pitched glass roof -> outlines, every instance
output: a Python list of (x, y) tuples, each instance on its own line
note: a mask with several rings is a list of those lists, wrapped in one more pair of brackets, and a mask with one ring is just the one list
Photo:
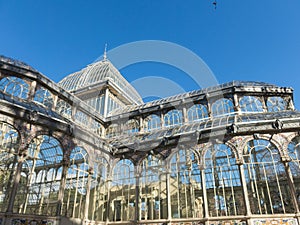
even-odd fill
[(112, 64), (109, 60), (105, 59), (96, 62), (91, 64), (79, 71), (69, 75), (59, 82), (60, 86), (69, 91), (74, 91), (84, 87), (88, 87), (90, 85), (108, 80), (115, 84), (116, 86), (120, 88), (124, 95), (128, 95), (135, 104), (142, 104), (143, 100), (138, 93), (120, 73)]

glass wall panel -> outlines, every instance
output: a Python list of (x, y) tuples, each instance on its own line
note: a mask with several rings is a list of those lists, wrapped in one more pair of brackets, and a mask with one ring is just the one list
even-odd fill
[(145, 130), (148, 131), (149, 131), (161, 128), (161, 121), (160, 117), (154, 114), (152, 114), (145, 118)]
[(110, 200), (111, 198), (110, 207), (110, 213), (109, 217), (111, 221), (125, 221), (134, 220), (135, 210), (135, 202), (136, 190), (135, 192), (136, 181), (134, 173), (134, 166), (131, 161), (127, 159), (123, 159), (118, 162), (115, 166), (113, 170), (113, 176), (112, 185), (110, 189)]
[(172, 156), (170, 163), (171, 163), (170, 185), (171, 207), (171, 214), (172, 218), (203, 218), (203, 197), (202, 182), (200, 170), (200, 162), (196, 154), (190, 149), (185, 150), (180, 150)]
[(112, 94), (110, 94), (108, 95), (107, 108), (107, 112), (106, 112), (107, 114), (113, 111), (114, 110), (124, 106), (124, 104)]
[(144, 220), (167, 219), (167, 195), (166, 180), (165, 167), (162, 161), (152, 155), (150, 155), (142, 161), (141, 168), (140, 186), (139, 187), (140, 192), (139, 209), (140, 209), (139, 216), (140, 220)]
[(296, 191), (296, 193), (297, 201), (300, 208), (300, 137), (298, 136), (292, 140), (288, 146), (288, 153), (291, 159), (291, 160), (289, 163), (290, 170), (293, 178), (294, 184)]
[(20, 182), (14, 204), (14, 213), (21, 213), (43, 215), (49, 215), (53, 216), (56, 214), (58, 195), (60, 180), (56, 180), (60, 173), (59, 167), (63, 154), (60, 144), (57, 140), (49, 136), (43, 135), (33, 139), (28, 148), (28, 156), (23, 164)]
[(94, 164), (94, 172), (92, 176), (92, 180), (91, 184), (89, 214), (89, 219), (99, 221), (105, 221), (107, 217), (107, 209), (108, 205), (107, 200), (108, 188), (107, 183), (108, 167), (109, 169), (108, 163), (105, 159), (101, 157), (97, 157)]
[(233, 153), (227, 145), (223, 144), (215, 144), (210, 147), (205, 154), (205, 176), (206, 188), (208, 203), (209, 215), (214, 217), (222, 216), (243, 215), (245, 212), (244, 202), (244, 198), (240, 176), (239, 170)]
[(262, 103), (257, 97), (251, 96), (243, 96), (239, 101), (240, 108), (242, 112), (263, 112), (263, 107)]
[(212, 115), (215, 117), (225, 115), (232, 114), (234, 111), (234, 107), (233, 103), (231, 99), (223, 98), (216, 101), (212, 104)]
[(272, 97), (269, 97), (267, 101), (267, 107), (269, 112), (276, 112), (286, 110), (287, 106), (287, 103), (282, 97), (276, 96)]
[(70, 104), (65, 101), (60, 99), (60, 101), (59, 99), (56, 105), (56, 109), (55, 109), (57, 113), (69, 119), (71, 118), (72, 114), (72, 109)]
[(86, 127), (89, 127), (89, 116), (85, 113), (81, 111), (77, 110), (76, 114), (75, 115), (75, 121)]
[(87, 189), (86, 188), (89, 173), (88, 156), (86, 150), (80, 147), (77, 147), (72, 150), (70, 157), (70, 167), (68, 168), (67, 179), (64, 195), (63, 202), (62, 212), (64, 216), (76, 218), (83, 218), (83, 216), (85, 205)]
[(18, 158), (17, 154), (19, 146), (19, 136), (17, 131), (10, 125), (4, 122), (0, 122), (0, 212), (5, 212), (7, 208), (10, 194), (13, 183), (15, 170), (17, 163)]
[(34, 101), (40, 103), (46, 107), (50, 109), (52, 108), (53, 104), (53, 99), (52, 95), (50, 91), (41, 87), (40, 88), (36, 90), (34, 98)]
[(92, 107), (98, 112), (102, 115), (104, 115), (104, 109), (105, 95), (103, 94), (101, 95), (100, 95), (96, 97), (86, 100), (85, 101), (86, 103)]
[(201, 104), (196, 104), (194, 105), (188, 109), (187, 113), (188, 115), (188, 120), (189, 122), (202, 120), (203, 119), (208, 118), (208, 114), (207, 107)]
[(294, 212), (294, 207), (291, 200), (290, 189), (286, 177), (285, 167), (281, 161), (279, 152), (273, 144), (266, 140), (259, 139), (257, 140), (252, 140), (248, 142), (243, 156), (244, 160), (244, 168), (248, 191), (251, 210), (253, 214), (265, 214), (288, 213)]
[(127, 121), (124, 125), (124, 133), (130, 134), (139, 132), (139, 122), (135, 119), (131, 119)]
[(178, 125), (181, 125), (182, 123), (182, 114), (181, 110), (173, 109), (175, 110), (171, 110), (167, 112), (164, 116), (164, 123), (165, 127), (170, 127)]
[(27, 83), (23, 80), (17, 77), (5, 77), (0, 80), (0, 90), (9, 95), (23, 99), (25, 99), (28, 97), (29, 87), (28, 83)]

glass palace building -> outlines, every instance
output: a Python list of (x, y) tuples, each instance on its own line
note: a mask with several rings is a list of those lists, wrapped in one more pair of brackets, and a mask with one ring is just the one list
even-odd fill
[(24, 62), (1, 56), (0, 61), (0, 225), (80, 225), (148, 224), (153, 225), (274, 225), (279, 224), (300, 225), (300, 113), (295, 110), (293, 102), (293, 89), (265, 83), (237, 81), (144, 103), (139, 94), (107, 59), (100, 60), (66, 77), (57, 84)]

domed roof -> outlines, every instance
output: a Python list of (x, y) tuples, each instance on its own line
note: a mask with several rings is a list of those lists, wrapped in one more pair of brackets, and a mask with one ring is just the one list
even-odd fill
[(120, 73), (112, 64), (109, 60), (105, 59), (96, 62), (91, 64), (79, 71), (69, 75), (60, 81), (59, 85), (65, 89), (72, 92), (84, 87), (87, 87), (93, 84), (109, 80), (111, 82), (117, 86), (121, 90), (123, 94), (128, 95), (134, 103), (138, 104), (142, 104), (143, 102), (142, 98), (138, 93)]

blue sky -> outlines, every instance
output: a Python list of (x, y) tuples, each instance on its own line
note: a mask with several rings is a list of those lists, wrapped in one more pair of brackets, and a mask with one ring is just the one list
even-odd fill
[[(57, 0), (47, 1), (8, 1), (0, 0), (0, 23), (1, 27), (0, 40), (0, 54), (21, 60), (29, 64), (56, 82), (60, 80), (65, 76), (80, 69), (93, 61), (103, 53), (104, 45), (108, 42), (108, 50), (127, 43), (144, 40), (161, 40), (175, 43), (191, 50), (203, 59), (213, 72), (219, 84), (233, 80), (249, 80), (269, 82), (282, 86), (292, 86), (295, 90), (296, 105), (299, 109), (300, 77), (300, 0), (242, 0), (218, 0), (216, 11), (211, 0), (190, 0), (184, 1), (172, 0), (120, 0), (98, 1), (61, 1)], [(185, 91), (198, 88), (182, 71), (173, 67), (159, 63), (138, 63), (125, 68), (121, 72), (130, 82), (144, 76), (162, 76), (172, 80), (182, 86)]]

